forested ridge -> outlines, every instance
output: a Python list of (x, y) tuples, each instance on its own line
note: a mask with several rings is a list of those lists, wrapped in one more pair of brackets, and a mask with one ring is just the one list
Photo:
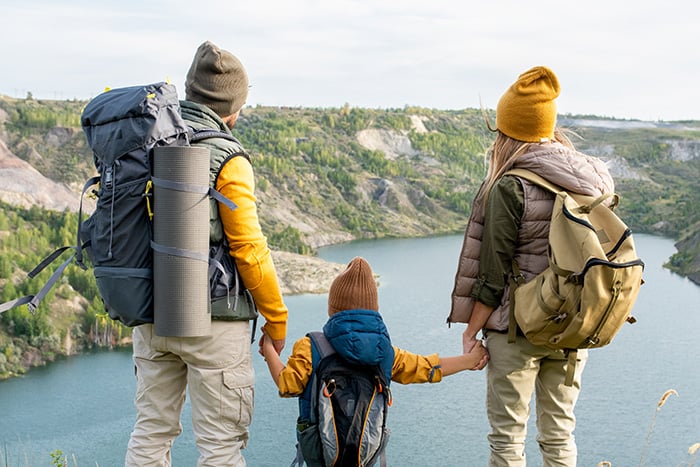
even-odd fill
[[(234, 131), (250, 153), (255, 170), (261, 221), (272, 248), (313, 256), (316, 247), (361, 238), (411, 237), (463, 232), (471, 200), (485, 172), (484, 153), (492, 138), (479, 109), (441, 110), (413, 107), (398, 109), (366, 109), (347, 106), (336, 108), (245, 108)], [(560, 115), (560, 123), (580, 136), (572, 139), (580, 150), (607, 160), (613, 172), (621, 198), (620, 213), (634, 231), (664, 235), (679, 240), (680, 251), (669, 260), (669, 268), (700, 282), (700, 122), (642, 122), (608, 119), (604, 117)], [(116, 345), (130, 331), (112, 322), (103, 314), (91, 272), (70, 266), (61, 282), (31, 315), (25, 306), (3, 313), (0, 320), (0, 379), (16, 375), (30, 366), (92, 346)], [(94, 173), (91, 154), (79, 125), (80, 111), (87, 102), (0, 98), (0, 137), (10, 155), (26, 162), (48, 179), (71, 186), (77, 201), (83, 182)], [(5, 185), (0, 186), (0, 298), (3, 302), (36, 291), (50, 275), (50, 269), (29, 282), (25, 274), (56, 247), (75, 243), (77, 214), (69, 209), (59, 212), (17, 202)], [(0, 178), (6, 176), (0, 158)]]

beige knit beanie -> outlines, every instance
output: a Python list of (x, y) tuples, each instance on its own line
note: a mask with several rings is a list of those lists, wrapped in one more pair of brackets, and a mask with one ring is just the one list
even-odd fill
[(329, 290), (328, 303), (328, 311), (329, 315), (345, 310), (362, 309), (379, 311), (377, 286), (371, 268), (367, 261), (360, 257), (356, 257), (350, 261), (345, 270), (338, 275), (334, 280)]
[(498, 130), (510, 137), (517, 140), (527, 142), (540, 142), (553, 139), (557, 113), (556, 105), (554, 101), (560, 94), (560, 87), (558, 79), (552, 70), (543, 66), (538, 66), (530, 69), (520, 75), (515, 83), (510, 86), (499, 100), (496, 112), (496, 125)]
[(226, 117), (235, 113), (244, 106), (248, 93), (248, 77), (244, 68), (240, 61), (228, 51), (219, 48), (211, 42), (207, 41), (199, 46), (187, 75), (185, 88), (187, 100), (207, 106), (221, 117)]

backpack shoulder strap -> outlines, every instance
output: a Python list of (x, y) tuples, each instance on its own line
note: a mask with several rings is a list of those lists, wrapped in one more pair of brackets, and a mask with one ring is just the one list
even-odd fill
[[(510, 279), (509, 296), (509, 315), (508, 342), (511, 343), (515, 342), (517, 324), (515, 320), (514, 310), (515, 304), (515, 290), (524, 283), (524, 278), (516, 261), (512, 260), (512, 271)], [(555, 194), (565, 191), (560, 187), (550, 182), (539, 175), (527, 169), (517, 168), (512, 168), (502, 175), (507, 175), (514, 176), (525, 179)]]
[[(300, 403), (300, 417), (307, 418), (315, 423), (316, 415), (318, 388), (318, 379), (316, 374), (320, 363), (325, 357), (335, 354), (335, 350), (322, 332), (318, 331), (311, 331), (305, 335), (310, 338), (311, 344), (312, 372), (308, 383), (303, 393), (299, 399)], [(307, 404), (305, 408), (304, 404)]]
[(507, 171), (502, 175), (511, 175), (526, 179), (531, 182), (556, 194), (558, 193), (565, 192), (575, 200), (580, 206), (580, 212), (588, 213), (597, 206), (605, 202), (610, 198), (613, 198), (607, 205), (609, 209), (613, 210), (619, 205), (619, 196), (615, 193), (605, 193), (600, 196), (583, 195), (570, 192), (561, 187), (550, 182), (532, 171), (525, 169), (515, 168)]
[[(217, 138), (221, 138), (232, 142), (242, 148), (242, 145), (236, 137), (227, 132), (215, 129), (206, 128), (196, 129), (190, 126), (189, 129), (189, 136), (190, 144), (196, 143), (206, 139)], [(238, 206), (212, 187), (208, 188), (208, 194), (217, 201), (227, 206), (232, 211)], [(241, 152), (236, 152), (226, 160), (232, 157), (241, 156), (245, 157), (250, 163), (250, 157), (244, 150)]]
[(533, 183), (554, 193), (558, 193), (565, 190), (558, 186), (550, 182), (539, 175), (529, 170), (525, 169), (517, 168), (513, 168), (504, 173), (503, 175), (510, 175), (519, 177), (527, 180)]
[(312, 357), (314, 352), (314, 349), (317, 350), (319, 357), (317, 361), (312, 358), (313, 366), (315, 368), (322, 359), (337, 352), (330, 343), (323, 332), (319, 331), (308, 332), (307, 335), (311, 341), (312, 347)]
[[(221, 138), (232, 142), (242, 148), (242, 144), (236, 137), (229, 133), (221, 130), (204, 128), (200, 129), (197, 129), (190, 127), (190, 135), (189, 133), (190, 145), (207, 139), (216, 138)], [(231, 157), (242, 156), (246, 158), (250, 163), (250, 157), (248, 153), (243, 148), (243, 150), (232, 154), (227, 160)]]
[(205, 139), (214, 138), (222, 138), (236, 143), (240, 145), (241, 143), (234, 136), (229, 133), (222, 131), (214, 129), (196, 129), (192, 128), (192, 133), (190, 136), (190, 143), (195, 143)]

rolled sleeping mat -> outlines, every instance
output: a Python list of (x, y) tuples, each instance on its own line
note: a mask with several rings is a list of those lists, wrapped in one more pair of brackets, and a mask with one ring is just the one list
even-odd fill
[(209, 225), (209, 164), (210, 152), (207, 148), (170, 146), (154, 148), (153, 173), (153, 228), (154, 329), (157, 336), (193, 337), (210, 335), (211, 330), (210, 298), (208, 273)]

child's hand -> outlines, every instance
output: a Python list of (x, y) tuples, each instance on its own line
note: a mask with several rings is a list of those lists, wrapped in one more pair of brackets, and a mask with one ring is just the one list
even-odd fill
[(481, 340), (477, 340), (469, 352), (465, 353), (465, 356), (469, 356), (471, 362), (475, 363), (469, 368), (472, 370), (480, 370), (484, 368), (488, 362), (489, 356), (487, 349), (483, 345)]
[(264, 329), (261, 329), (262, 335), (260, 339), (259, 346), (259, 353), (264, 357), (267, 352), (274, 351), (273, 341), (272, 340)]
[(264, 356), (264, 345), (271, 345), (274, 351), (279, 355), (280, 355), (285, 346), (286, 340), (284, 339), (275, 340), (270, 337), (266, 330), (264, 326), (261, 329), (262, 338), (259, 341), (259, 351), (260, 355)]
[(264, 332), (265, 331), (261, 329), (261, 334), (262, 334), (259, 340), (259, 347), (258, 351), (260, 355), (264, 357), (264, 354), (263, 347), (265, 344), (266, 337)]
[[(259, 351), (266, 363), (275, 384), (279, 387), (279, 380), (281, 371), (285, 368), (285, 364), (281, 361), (277, 347), (280, 341), (276, 341), (271, 338), (263, 328), (262, 332), (262, 336), (260, 340), (260, 347)], [(284, 340), (282, 340), (282, 345), (283, 347)]]

